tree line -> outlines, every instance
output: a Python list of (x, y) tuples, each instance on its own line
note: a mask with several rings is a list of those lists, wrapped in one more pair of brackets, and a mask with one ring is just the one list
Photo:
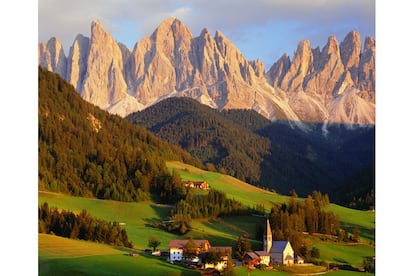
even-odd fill
[(64, 210), (60, 211), (56, 208), (47, 206), (49, 205), (45, 201), (38, 209), (38, 233), (53, 234), (67, 238), (85, 240), (103, 243), (107, 244), (132, 248), (133, 246), (132, 241), (129, 240), (126, 230), (122, 228), (118, 222), (109, 222), (94, 218), (85, 210), (83, 210), (78, 214), (73, 213), (75, 212)]
[(186, 233), (190, 230), (189, 222), (193, 219), (202, 218), (213, 218), (221, 216), (238, 216), (256, 214), (264, 215), (265, 211), (264, 206), (259, 204), (253, 207), (243, 205), (242, 203), (234, 199), (227, 198), (227, 195), (223, 192), (211, 188), (206, 195), (194, 195), (191, 188), (183, 187), (175, 191), (182, 191), (173, 198), (182, 197), (171, 211), (167, 222), (157, 222), (153, 224), (154, 227), (159, 228), (182, 235)]
[(332, 212), (328, 212), (322, 209), (330, 204), (328, 194), (322, 194), (318, 191), (315, 191), (303, 201), (298, 200), (297, 195), (293, 192), (288, 202), (274, 206), (271, 210), (269, 217), (269, 221), (271, 226), (273, 239), (276, 240), (289, 240), (291, 243), (295, 251), (299, 252), (302, 242), (303, 232), (308, 232), (309, 234), (318, 233), (333, 235), (337, 235), (341, 232), (340, 228), (339, 217)]

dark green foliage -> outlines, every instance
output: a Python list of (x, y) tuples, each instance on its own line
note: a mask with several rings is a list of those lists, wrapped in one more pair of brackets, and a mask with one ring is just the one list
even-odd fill
[[(253, 115), (254, 110), (249, 112), (250, 116), (235, 115), (236, 111), (220, 113), (216, 110), (200, 104), (191, 98), (170, 98), (148, 108), (141, 112), (137, 112), (126, 117), (135, 124), (140, 125), (154, 132), (161, 138), (179, 145), (207, 164), (209, 170), (223, 170), (230, 175), (247, 182), (257, 182), (260, 178), (260, 164), (267, 153), (270, 144), (268, 140), (252, 132), (248, 127), (254, 128), (263, 124), (256, 124), (256, 118), (261, 117), (257, 113)], [(237, 124), (232, 120), (243, 121)]]
[(334, 235), (338, 233), (339, 229), (339, 217), (330, 212), (327, 212), (321, 209), (329, 204), (329, 199), (327, 195), (323, 195), (319, 192), (313, 192), (312, 196), (308, 196), (304, 201), (300, 201), (295, 197), (291, 197), (288, 203), (277, 205), (271, 209), (270, 216), (270, 221), (273, 237), (276, 240), (289, 240), (295, 252), (300, 252), (302, 244), (302, 232), (329, 234)]
[(313, 258), (320, 258), (320, 252), (318, 248), (314, 247), (313, 246), (310, 252), (310, 256)]
[(366, 257), (368, 258), (364, 258), (363, 262), (363, 266), (365, 271), (371, 273), (375, 273), (375, 258), (371, 257)]
[(183, 249), (183, 256), (187, 258), (190, 258), (198, 255), (198, 248), (192, 237), (190, 237), (190, 238), (186, 244), (185, 245)]
[(157, 247), (162, 243), (158, 240), (159, 239), (153, 236), (151, 236), (148, 241), (148, 246), (152, 248), (154, 252), (157, 248)]
[[(308, 124), (311, 130), (307, 132), (292, 129), (287, 123), (275, 122), (256, 132), (271, 141), (270, 154), (265, 156), (261, 166), (261, 172), (260, 185), (265, 187), (274, 188), (281, 193), (286, 193), (294, 188), (299, 196), (305, 196), (314, 190), (331, 193), (337, 187), (344, 184), (344, 180), (350, 179), (358, 170), (373, 164), (375, 147), (374, 142), (375, 127), (349, 129), (341, 125), (329, 127), (329, 135), (324, 136), (321, 131), (322, 124)], [(373, 185), (372, 181), (367, 179), (369, 185)], [(340, 199), (335, 196), (335, 203)]]
[(39, 233), (53, 234), (59, 236), (75, 239), (87, 240), (104, 243), (111, 245), (122, 246), (131, 248), (133, 247), (132, 242), (128, 240), (128, 236), (126, 230), (122, 228), (117, 222), (109, 222), (94, 218), (84, 209), (80, 214), (76, 214), (71, 211), (64, 210), (60, 211), (56, 208), (49, 208), (48, 204), (45, 201), (38, 209), (38, 215)]
[(226, 118), (232, 121), (237, 124), (249, 129), (254, 132), (264, 128), (270, 124), (271, 122), (267, 119), (262, 116), (255, 111), (251, 109), (232, 109), (228, 110), (224, 110), (220, 113)]
[(236, 246), (236, 248), (235, 255), (238, 260), (242, 261), (244, 256), (247, 252), (251, 251), (251, 245), (248, 239), (248, 236), (246, 235), (241, 235), (243, 236), (239, 236)]
[(333, 191), (332, 196), (333, 200), (339, 204), (352, 208), (357, 209), (366, 210), (371, 209), (375, 207), (375, 169), (373, 165), (371, 165), (357, 172), (348, 179), (341, 185)]
[(123, 201), (136, 201), (149, 199), (150, 193), (161, 195), (162, 202), (170, 202), (180, 198), (173, 190), (177, 187), (176, 178), (169, 174), (165, 164), (165, 160), (176, 160), (191, 164), (197, 165), (197, 161), (186, 152), (177, 146), (168, 144), (141, 127), (134, 125), (118, 116), (112, 115), (82, 100), (71, 85), (57, 75), (39, 67), (39, 107), (38, 111), (39, 131), (39, 190), (47, 190), (66, 193), (77, 196), (86, 196)]
[(156, 228), (162, 229), (169, 232), (179, 235), (183, 235), (187, 233), (190, 229), (190, 226), (188, 225), (188, 221), (180, 220), (170, 220), (172, 221), (161, 222), (157, 222), (152, 225)]
[[(330, 126), (328, 135), (323, 135), (321, 130), (322, 124), (310, 123), (306, 125), (311, 130), (304, 132), (282, 121), (271, 122), (252, 110), (225, 110), (220, 112), (187, 98), (170, 98), (142, 111), (129, 115), (127, 119), (152, 131), (160, 137), (170, 142), (178, 144), (200, 159), (208, 170), (215, 170), (229, 174), (247, 182), (277, 191), (284, 194), (293, 189), (302, 197), (314, 190), (318, 190), (331, 193), (337, 186), (352, 184), (352, 178), (356, 172), (373, 164), (375, 127), (349, 129), (344, 125)], [(367, 193), (356, 195), (355, 201), (363, 201)], [(372, 179), (364, 179), (363, 184), (372, 187), (373, 183)], [(339, 202), (341, 197), (339, 192), (337, 197), (333, 198), (335, 202)], [(347, 203), (352, 201), (352, 196)]]
[(220, 216), (237, 215), (241, 215), (250, 214), (251, 210), (245, 207), (239, 202), (233, 199), (228, 199), (225, 193), (214, 189), (210, 189), (207, 195), (203, 196), (193, 196), (192, 193), (188, 193), (185, 199), (179, 201), (176, 206), (171, 212), (171, 216), (172, 220), (179, 221), (183, 221), (187, 222), (192, 219), (197, 218), (208, 218)]
[(206, 252), (202, 257), (202, 263), (207, 264), (205, 263), (217, 265), (221, 260), (222, 262), (222, 255), (219, 251), (211, 250), (213, 251)]

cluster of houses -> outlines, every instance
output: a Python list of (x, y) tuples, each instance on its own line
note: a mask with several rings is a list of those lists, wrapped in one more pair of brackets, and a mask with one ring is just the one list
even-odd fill
[[(232, 256), (232, 247), (228, 246), (212, 246), (208, 240), (193, 240), (196, 248), (195, 256), (191, 256), (189, 260), (184, 257), (184, 251), (189, 240), (171, 240), (169, 244), (169, 258), (170, 262), (174, 262), (189, 261), (197, 265), (203, 269), (213, 268), (220, 271), (226, 268), (230, 257)], [(242, 260), (250, 266), (254, 266), (262, 264), (268, 266), (271, 264), (290, 265), (297, 264), (303, 264), (304, 260), (298, 256), (295, 257), (294, 251), (289, 241), (273, 241), (269, 221), (267, 220), (266, 230), (263, 237), (263, 251), (257, 251), (247, 252)], [(221, 257), (221, 260), (215, 264), (211, 263), (202, 262), (203, 255), (213, 251), (219, 253)]]
[[(218, 270), (222, 270), (226, 268), (228, 260), (232, 255), (232, 247), (220, 246), (212, 246), (208, 240), (193, 240), (196, 246), (196, 252), (195, 256), (191, 256), (189, 260), (187, 260), (200, 266), (204, 269), (213, 268)], [(180, 262), (184, 260), (184, 251), (185, 247), (189, 240), (171, 240), (169, 244), (170, 255), (169, 258), (170, 262), (174, 262), (176, 261)], [(211, 252), (215, 252), (219, 253), (221, 257), (221, 261), (217, 262), (216, 264), (207, 262), (203, 263), (202, 262), (204, 255)]]
[(189, 187), (191, 188), (205, 190), (209, 190), (209, 184), (207, 182), (203, 181), (193, 181), (189, 180), (191, 181), (186, 181), (182, 182), (185, 187)]

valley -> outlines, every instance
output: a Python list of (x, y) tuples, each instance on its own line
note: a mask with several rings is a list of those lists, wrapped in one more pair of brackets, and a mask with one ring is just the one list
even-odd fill
[[(146, 266), (141, 263), (142, 259), (148, 264), (158, 265), (161, 261), (155, 257), (146, 255), (142, 253), (144, 249), (148, 248), (147, 244), (149, 236), (156, 236), (161, 242), (159, 248), (167, 251), (169, 241), (173, 239), (181, 239), (184, 238), (153, 227), (152, 223), (166, 219), (172, 207), (158, 204), (152, 201), (132, 203), (76, 197), (55, 193), (39, 191), (39, 204), (46, 201), (51, 206), (55, 206), (61, 209), (79, 212), (84, 209), (88, 210), (93, 216), (110, 221), (116, 221), (124, 223), (130, 239), (134, 242), (134, 249), (141, 254), (138, 261), (127, 256), (128, 249), (115, 249), (120, 251), (114, 258), (104, 259), (93, 257), (84, 257), (86, 262), (101, 262), (108, 266), (109, 271), (115, 270), (125, 262), (125, 266), (120, 270), (127, 273), (128, 269), (145, 269)], [(328, 208), (340, 216), (341, 224), (356, 225), (361, 229), (361, 243), (353, 245), (321, 239), (322, 238), (316, 235), (306, 236), (305, 240), (309, 247), (315, 246), (320, 250), (321, 259), (332, 262), (336, 262), (358, 266), (362, 266), (362, 261), (365, 256), (375, 256), (375, 241), (373, 233), (375, 229), (375, 214), (370, 211), (359, 211), (331, 204)], [(229, 197), (233, 197), (248, 205), (252, 205), (261, 202), (268, 211), (272, 205), (287, 202), (290, 198), (260, 189), (229, 176), (205, 171), (179, 162), (167, 162), (169, 170), (178, 170), (183, 180), (187, 179), (208, 181), (211, 186), (225, 192)], [(256, 216), (238, 217), (231, 216), (208, 219), (196, 219), (191, 221), (191, 229), (184, 237), (191, 237), (199, 239), (207, 239), (215, 245), (236, 245), (237, 239), (243, 233), (249, 233), (252, 248), (260, 249), (262, 245), (261, 241), (254, 238), (257, 234), (257, 225), (263, 224), (264, 218)], [(64, 270), (69, 268), (75, 260), (63, 260), (64, 254), (60, 256), (59, 250), (54, 256), (51, 248), (41, 242), (39, 243), (40, 275), (47, 275), (47, 268), (57, 266)], [(98, 245), (109, 248), (103, 251), (99, 249), (89, 254), (94, 256), (112, 254), (109, 246)], [(166, 264), (166, 271), (173, 273), (178, 267)], [(74, 247), (72, 249), (76, 258), (80, 258), (83, 253)], [(43, 234), (39, 234), (39, 241), (53, 239)], [(83, 265), (81, 260), (80, 271), (84, 269), (88, 272), (87, 264)], [(193, 272), (184, 270), (180, 275), (192, 275)], [(87, 243), (87, 242), (67, 240), (68, 243)], [(257, 271), (254, 275), (261, 275), (264, 271)], [(341, 275), (340, 272), (330, 272), (334, 275)], [(237, 270), (243, 273), (243, 267)], [(67, 253), (67, 249), (61, 248)], [(41, 270), (45, 266), (45, 271)]]
[(58, 37), (38, 45), (38, 275), (201, 275), (217, 273), (225, 275), (360, 275), (375, 274), (375, 97), (375, 39), (369, 36), (362, 40), (359, 31), (350, 31), (341, 42), (331, 34), (323, 47), (313, 47), (307, 39), (299, 42), (293, 56), (283, 55), (267, 71), (261, 59), (249, 60), (219, 29), (213, 34), (205, 27), (197, 37), (179, 18), (172, 17), (162, 21), (151, 35), (139, 39), (132, 50), (116, 40), (99, 20), (92, 20), (90, 38), (78, 33), (67, 56)]

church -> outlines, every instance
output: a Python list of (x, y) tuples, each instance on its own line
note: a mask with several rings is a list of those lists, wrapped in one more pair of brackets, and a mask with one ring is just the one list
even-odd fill
[(274, 264), (290, 265), (294, 264), (294, 251), (289, 241), (272, 241), (272, 234), (269, 221), (267, 218), (267, 223), (265, 231), (263, 237), (263, 251), (270, 255), (270, 261)]

